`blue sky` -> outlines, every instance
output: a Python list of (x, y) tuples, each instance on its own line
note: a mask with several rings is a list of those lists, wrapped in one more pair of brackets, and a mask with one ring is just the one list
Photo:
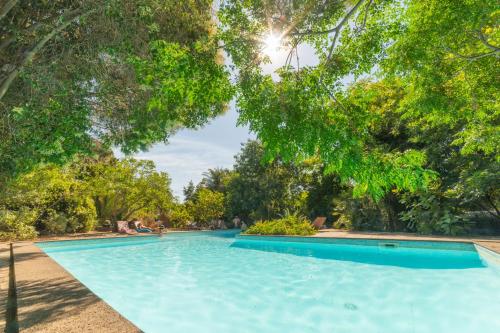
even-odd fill
[[(172, 189), (174, 193), (180, 200), (184, 199), (182, 191), (191, 179), (195, 184), (201, 180), (203, 172), (210, 168), (220, 167), (231, 168), (234, 161), (234, 156), (241, 150), (241, 144), (256, 136), (250, 133), (248, 127), (236, 127), (238, 115), (233, 101), (225, 114), (218, 117), (202, 128), (197, 130), (181, 130), (171, 137), (168, 144), (156, 144), (148, 151), (135, 154), (131, 157), (142, 159), (146, 159), (154, 161), (158, 170), (167, 172), (172, 180)], [(272, 63), (262, 66), (264, 73), (272, 74), (275, 79), (274, 71), (284, 64), (288, 51), (284, 50), (278, 50), (270, 56)], [(299, 45), (300, 66), (315, 65), (318, 61), (312, 48), (307, 45)], [(124, 157), (120, 152), (114, 151), (118, 157)]]
[[(146, 159), (154, 161), (158, 170), (167, 172), (172, 180), (172, 190), (179, 199), (183, 200), (182, 189), (191, 179), (195, 184), (201, 180), (203, 172), (210, 168), (220, 167), (231, 168), (233, 164), (234, 158), (241, 148), (241, 144), (256, 136), (251, 135), (247, 127), (237, 127), (236, 124), (238, 115), (232, 102), (229, 110), (224, 114), (212, 120), (209, 124), (198, 130), (181, 130), (171, 137), (167, 144), (155, 144), (149, 151), (137, 153), (132, 156), (141, 159)], [(117, 156), (124, 156), (118, 152)]]

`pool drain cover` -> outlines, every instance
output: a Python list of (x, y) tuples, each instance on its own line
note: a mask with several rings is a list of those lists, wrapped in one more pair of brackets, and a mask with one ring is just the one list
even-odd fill
[(358, 308), (355, 304), (351, 303), (345, 303), (344, 306), (347, 309), (353, 311), (357, 310)]

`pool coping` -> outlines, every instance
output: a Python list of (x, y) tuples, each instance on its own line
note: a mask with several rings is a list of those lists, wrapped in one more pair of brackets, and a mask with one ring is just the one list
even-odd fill
[(422, 242), (465, 243), (473, 245), (479, 245), (484, 248), (497, 254), (500, 255), (500, 236), (474, 237), (459, 237), (447, 236), (421, 235), (405, 233), (375, 232), (358, 232), (333, 229), (324, 229), (319, 231), (315, 235), (309, 236), (277, 235), (250, 235), (240, 234), (241, 237), (264, 237), (292, 238), (329, 239), (367, 240), (379, 241), (382, 242), (386, 241), (403, 242)]
[[(17, 279), (19, 319), (19, 325), (22, 332), (62, 332), (66, 333), (79, 332), (100, 332), (104, 331), (114, 333), (142, 332), (141, 330), (92, 292), (77, 279), (40, 249), (35, 243), (43, 242), (121, 238), (130, 238), (159, 235), (158, 233), (152, 234), (125, 235), (116, 233), (100, 233), (91, 235), (60, 237), (43, 237), (35, 242), (31, 241), (19, 242), (14, 243), (14, 257), (18, 256), (15, 265)], [(444, 237), (426, 236), (386, 233), (369, 233), (349, 232), (333, 230), (322, 230), (317, 234), (308, 238), (320, 238), (367, 239), (383, 241), (416, 241), (439, 242), (455, 242), (472, 244), (480, 251), (500, 262), (500, 237), (474, 238)], [(56, 318), (44, 318), (35, 320), (29, 318), (29, 313), (37, 311), (40, 304), (53, 303), (51, 297), (71, 304), (62, 304)], [(79, 292), (75, 295), (71, 295), (72, 290), (62, 289), (56, 289), (49, 292), (43, 292), (47, 285), (42, 281), (49, 281), (58, 279), (65, 284), (69, 284)], [(0, 295), (6, 294), (4, 272), (8, 272), (0, 261)], [(29, 303), (31, 299), (25, 299), (25, 294), (34, 294), (28, 287), (30, 285), (38, 286), (35, 291), (38, 305)], [(6, 242), (0, 242), (0, 254), (5, 253), (1, 250), (10, 245)], [(0, 332), (5, 328), (4, 315), (0, 320)], [(71, 305), (72, 302), (86, 305), (76, 308)], [(168, 233), (187, 232), (191, 231), (168, 231)], [(1, 304), (0, 315), (5, 307)], [(298, 237), (296, 236), (273, 236), (277, 237)], [(68, 300), (68, 291), (72, 297)], [(197, 234), (204, 231), (196, 230)], [(265, 237), (257, 235), (250, 236)]]
[(340, 238), (326, 237), (296, 236), (266, 235), (239, 235), (235, 238), (240, 239), (277, 241), (290, 242), (324, 244), (361, 246), (386, 247), (395, 247), (434, 250), (450, 250), (475, 251), (474, 243), (470, 242), (456, 241), (450, 241), (442, 242), (431, 240), (411, 240), (379, 238), (352, 238), (344, 237)]
[[(18, 323), (20, 331), (29, 333), (34, 332), (62, 332), (67, 333), (88, 332), (137, 333), (142, 331), (90, 290), (70, 273), (46, 254), (33, 242), (15, 242), (14, 249), (17, 295)], [(0, 320), (0, 332), (5, 329), (4, 315)], [(0, 250), (9, 245), (8, 243), (0, 243)]]

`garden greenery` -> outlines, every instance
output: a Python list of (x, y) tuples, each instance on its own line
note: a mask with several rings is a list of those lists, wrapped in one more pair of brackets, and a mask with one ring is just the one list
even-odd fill
[(0, 236), (5, 239), (26, 239), (35, 237), (37, 233), (46, 234), (56, 234), (80, 232), (87, 232), (93, 230), (98, 226), (119, 220), (129, 220), (135, 218), (155, 218), (167, 212), (174, 203), (170, 188), (170, 180), (167, 175), (156, 171), (152, 161), (142, 161), (131, 159), (118, 160), (108, 154), (95, 159), (81, 158), (64, 167), (50, 165), (39, 167), (11, 182), (7, 188), (0, 195)]
[(309, 220), (304, 217), (292, 214), (278, 219), (257, 222), (246, 230), (245, 234), (274, 235), (295, 235), (306, 236), (315, 234), (316, 230), (312, 226)]
[[(247, 222), (278, 219), (289, 208), (313, 218), (323, 214), (335, 226), (358, 229), (396, 230), (453, 234), (500, 229), (500, 109), (498, 104), (500, 80), (500, 13), (496, 1), (472, 0), (302, 0), (297, 1), (221, 0), (214, 17), (212, 1), (143, 0), (13, 1), (0, 4), (0, 180), (2, 221), (0, 230), (22, 238), (36, 230), (49, 232), (82, 231), (91, 229), (97, 220), (170, 215), (182, 225), (189, 218), (203, 224), (212, 219), (239, 217)], [(241, 124), (249, 126), (259, 141), (247, 144), (236, 158), (234, 170), (210, 170), (201, 184), (186, 187), (186, 205), (173, 207), (168, 176), (155, 171), (151, 162), (95, 158), (95, 151), (116, 146), (128, 154), (146, 149), (156, 142), (164, 142), (181, 127), (198, 128), (224, 111), (233, 97)], [(265, 73), (262, 67), (272, 60), (263, 51), (263, 40), (270, 34), (277, 35), (288, 54), (274, 74)], [(303, 46), (314, 49), (316, 61), (304, 65), (299, 51)]]
[(145, 149), (155, 142), (165, 141), (181, 127), (196, 128), (223, 112), (233, 93), (227, 70), (220, 61), (220, 54), (214, 34), (215, 24), (212, 14), (212, 1), (206, 0), (182, 2), (171, 0), (94, 0), (72, 1), (59, 0), (43, 1), (36, 0), (24, 1), (14, 0), (0, 3), (0, 182), (19, 174), (27, 172), (41, 163), (67, 164), (77, 154), (91, 155), (96, 146), (117, 146), (127, 153)]

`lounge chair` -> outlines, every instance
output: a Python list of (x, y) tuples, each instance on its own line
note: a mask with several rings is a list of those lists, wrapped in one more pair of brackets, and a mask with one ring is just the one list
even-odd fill
[(312, 222), (312, 226), (316, 229), (318, 230), (324, 228), (324, 224), (326, 221), (326, 217), (318, 217)]
[(129, 228), (128, 223), (127, 221), (117, 221), (117, 229), (119, 233), (134, 234), (136, 233), (136, 231)]
[(137, 221), (134, 222), (135, 229), (137, 232), (142, 233), (147, 233), (152, 232), (152, 229), (145, 227), (141, 227), (141, 222)]

